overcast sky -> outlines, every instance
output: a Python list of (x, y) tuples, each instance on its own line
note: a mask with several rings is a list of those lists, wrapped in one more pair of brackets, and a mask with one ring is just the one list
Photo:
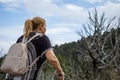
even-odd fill
[(98, 10), (99, 14), (103, 12), (105, 12), (107, 17), (110, 18), (114, 16), (119, 17), (120, 17), (120, 0), (0, 0), (0, 49), (3, 49), (3, 53), (6, 53), (7, 50), (10, 45), (16, 42), (17, 39), (23, 32), (24, 23), (26, 19), (31, 19), (36, 16), (39, 16), (45, 18), (47, 22), (47, 33), (46, 33), (52, 42), (52, 45), (59, 44), (67, 43), (72, 41), (76, 41), (81, 38), (76, 34), (76, 31), (80, 31), (83, 23), (87, 23), (88, 19), (88, 10), (90, 11), (94, 9), (95, 8)]

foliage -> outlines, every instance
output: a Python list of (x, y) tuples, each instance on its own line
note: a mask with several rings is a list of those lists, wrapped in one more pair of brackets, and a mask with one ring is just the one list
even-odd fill
[[(5, 76), (5, 74), (1, 72), (0, 73), (0, 80), (4, 80)], [(0, 60), (0, 67), (2, 62), (3, 58), (3, 57), (1, 57)]]

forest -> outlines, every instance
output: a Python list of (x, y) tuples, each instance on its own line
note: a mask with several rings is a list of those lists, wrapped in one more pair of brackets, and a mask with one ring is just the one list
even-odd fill
[[(105, 13), (99, 14), (98, 13), (96, 9), (92, 12), (89, 12), (88, 10), (89, 18), (88, 16), (89, 21), (85, 24), (83, 24), (83, 29), (79, 31), (78, 31), (76, 35), (79, 35), (80, 38), (81, 39), (73, 42), (53, 46), (54, 50), (54, 51), (60, 62), (64, 72), (65, 72), (65, 80), (120, 80), (120, 18), (117, 18), (113, 16), (114, 17), (110, 19), (106, 18), (106, 17)], [(40, 78), (40, 80), (56, 80), (56, 71), (46, 62), (43, 66), (42, 72)], [(1, 72), (0, 73), (0, 80), (4, 80), (5, 76), (5, 74)], [(0, 59), (0, 65), (3, 58), (2, 56)], [(116, 24), (115, 22), (116, 19)], [(1, 51), (0, 53), (2, 53)], [(101, 16), (98, 16), (99, 15)]]

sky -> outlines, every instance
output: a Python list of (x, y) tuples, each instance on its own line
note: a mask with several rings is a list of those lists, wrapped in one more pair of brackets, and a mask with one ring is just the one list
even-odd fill
[(47, 23), (47, 30), (46, 34), (50, 39), (53, 46), (56, 44), (58, 45), (71, 42), (74, 41), (76, 41), (80, 39), (80, 37), (76, 32), (81, 30), (82, 29), (82, 25), (88, 22), (88, 10), (91, 11), (92, 11), (96, 8), (97, 9), (99, 14), (105, 12), (107, 18), (112, 18), (113, 16), (120, 17), (120, 0), (0, 0), (0, 49), (2, 52), (2, 54), (0, 54), (0, 56), (2, 55), (6, 53), (11, 44), (15, 43), (18, 37), (23, 34), (24, 23), (26, 19), (32, 19), (32, 18), (37, 16), (41, 17), (45, 19)]

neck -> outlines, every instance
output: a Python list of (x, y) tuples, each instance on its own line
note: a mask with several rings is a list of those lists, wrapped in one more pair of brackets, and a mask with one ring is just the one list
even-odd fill
[(39, 33), (44, 34), (42, 31), (38, 30), (34, 30), (31, 32), (35, 32)]
[(32, 32), (36, 32), (41, 33), (41, 31), (37, 29), (32, 31)]

